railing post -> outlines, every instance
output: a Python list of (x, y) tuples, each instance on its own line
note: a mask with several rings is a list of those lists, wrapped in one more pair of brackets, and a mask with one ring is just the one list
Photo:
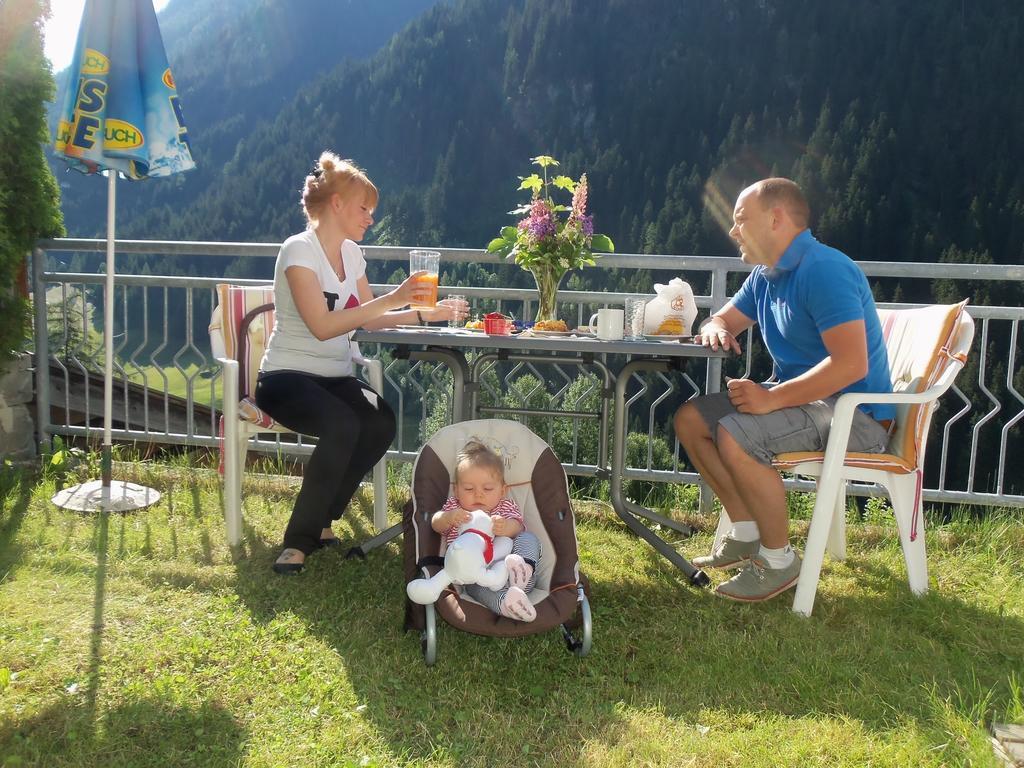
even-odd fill
[(46, 253), (42, 248), (33, 248), (32, 263), (32, 280), (34, 319), (36, 419), (37, 444), (41, 453), (49, 452), (50, 398), (49, 364), (46, 289), (43, 277), (46, 267)]

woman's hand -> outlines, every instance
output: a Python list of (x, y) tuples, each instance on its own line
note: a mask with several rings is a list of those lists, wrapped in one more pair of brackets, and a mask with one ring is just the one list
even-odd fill
[(421, 311), (424, 319), (430, 322), (453, 320), (460, 324), (468, 315), (469, 311), (469, 305), (467, 301), (460, 299), (443, 299), (437, 303), (435, 307)]
[(393, 305), (393, 309), (399, 309), (413, 303), (418, 297), (422, 300), (424, 292), (424, 286), (417, 278), (428, 273), (422, 270), (412, 274), (397, 287), (387, 295), (392, 299)]

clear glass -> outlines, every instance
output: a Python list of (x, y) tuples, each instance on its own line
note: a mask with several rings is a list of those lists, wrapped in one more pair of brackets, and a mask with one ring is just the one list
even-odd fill
[(410, 274), (420, 271), (426, 271), (416, 281), (418, 285), (415, 298), (409, 306), (413, 309), (430, 309), (436, 306), (438, 281), (440, 252), (431, 250), (410, 250)]
[(536, 264), (529, 269), (535, 277), (538, 291), (538, 305), (535, 317), (535, 322), (552, 321), (557, 319), (557, 294), (560, 282), (565, 272), (564, 268), (553, 267), (546, 264)]
[(624, 335), (624, 339), (629, 340), (642, 340), (644, 336), (645, 310), (647, 299), (642, 297), (628, 297), (625, 302)]
[[(461, 320), (457, 320), (454, 316), (448, 319), (448, 327), (453, 328), (462, 327), (467, 320), (469, 319), (467, 314), (467, 317)], [(466, 301), (465, 295), (451, 294), (446, 298), (448, 299), (458, 301)]]

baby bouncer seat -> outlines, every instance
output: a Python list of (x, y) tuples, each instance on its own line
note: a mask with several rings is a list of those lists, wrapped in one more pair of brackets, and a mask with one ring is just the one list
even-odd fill
[(431, 528), (431, 517), (453, 493), (456, 454), (472, 439), (484, 443), (503, 458), (506, 478), (510, 496), (521, 508), (527, 530), (538, 536), (543, 552), (536, 574), (535, 588), (528, 595), (538, 614), (533, 622), (520, 622), (496, 614), (467, 595), (454, 584), (446, 588), (435, 603), (423, 606), (406, 599), (405, 629), (420, 631), (426, 664), (433, 665), (437, 652), (437, 614), (452, 627), (475, 634), (498, 637), (517, 637), (547, 631), (560, 626), (569, 650), (581, 657), (589, 652), (592, 632), (588, 582), (580, 572), (574, 516), (569, 497), (567, 477), (559, 459), (545, 442), (519, 422), (493, 419), (460, 422), (440, 429), (422, 448), (413, 467), (410, 501), (405, 506), (403, 517), (405, 582), (434, 575), (443, 565), (444, 537)]

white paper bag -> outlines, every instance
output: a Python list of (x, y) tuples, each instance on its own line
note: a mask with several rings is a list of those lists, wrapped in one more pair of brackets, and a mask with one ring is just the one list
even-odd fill
[(697, 310), (692, 289), (688, 283), (679, 278), (674, 278), (667, 285), (655, 284), (654, 288), (657, 296), (647, 303), (645, 310), (644, 332), (648, 335), (690, 335), (692, 325), (697, 315)]

